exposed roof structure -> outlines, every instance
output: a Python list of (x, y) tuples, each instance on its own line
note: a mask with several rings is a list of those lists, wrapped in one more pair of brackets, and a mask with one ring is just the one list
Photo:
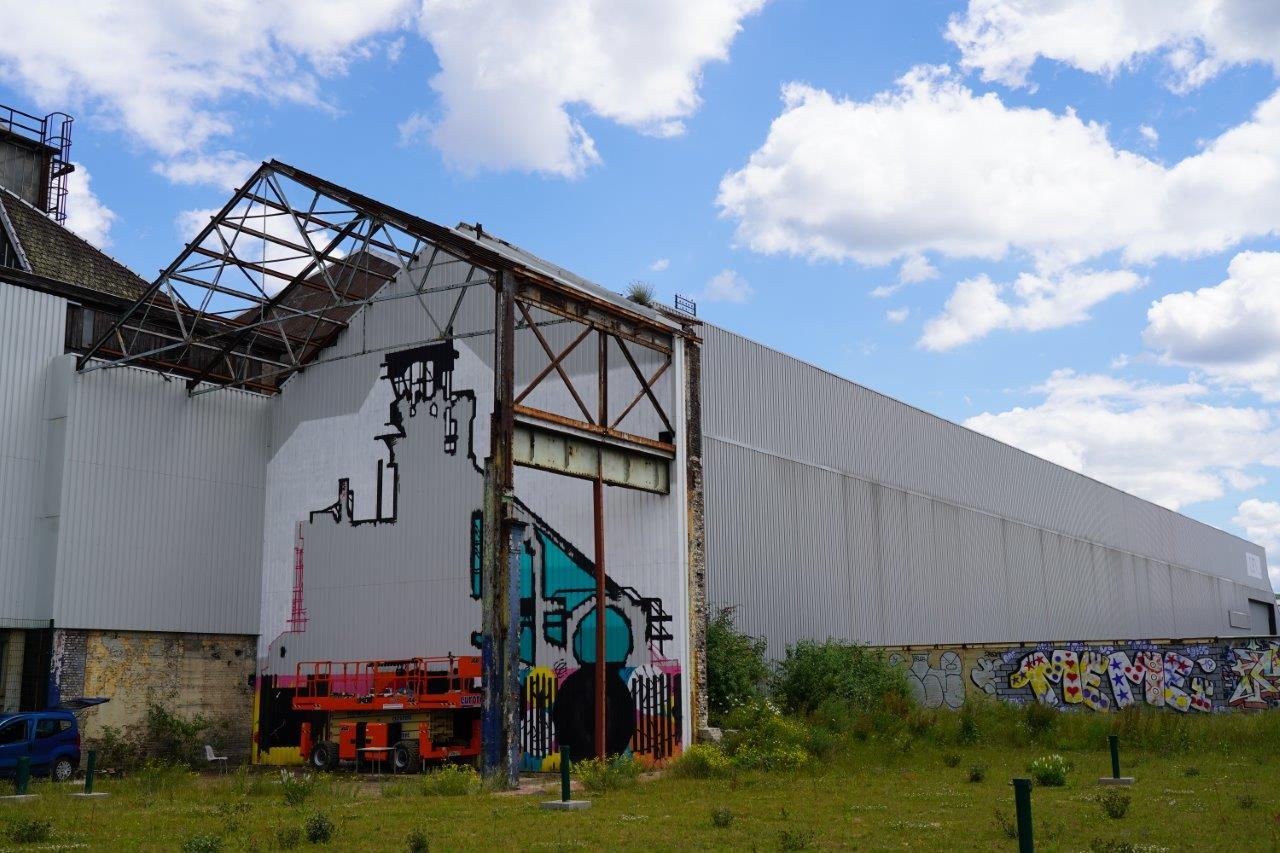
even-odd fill
[(18, 269), (39, 277), (131, 301), (139, 299), (149, 286), (146, 280), (9, 191), (0, 187), (0, 237), (13, 245), (19, 262)]
[[(279, 161), (264, 162), (185, 249), (78, 361), (81, 370), (137, 363), (187, 378), (192, 394), (229, 386), (273, 394), (294, 373), (317, 361), (361, 306), (382, 300), (414, 298), (441, 339), (452, 335), (457, 308), (472, 286), (498, 287), (501, 273), (511, 274), (521, 301), (554, 315), (590, 326), (616, 337), (668, 352), (671, 335), (682, 333), (681, 325), (474, 228), (448, 228), (392, 207)], [(423, 295), (443, 290), (458, 292), (452, 315), (436, 317), (428, 309)], [(433, 288), (427, 284), (432, 268), (451, 264), (466, 271), (461, 283)], [(393, 291), (383, 287), (404, 273), (411, 286)]]

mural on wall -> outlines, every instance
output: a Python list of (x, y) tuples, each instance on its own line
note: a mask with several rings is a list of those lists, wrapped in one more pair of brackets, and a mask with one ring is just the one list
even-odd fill
[[(520, 655), (522, 661), (525, 770), (550, 770), (557, 766), (560, 746), (568, 746), (572, 760), (594, 756), (594, 679), (597, 666), (606, 666), (606, 740), (609, 753), (630, 752), (646, 762), (658, 762), (679, 754), (681, 725), (679, 662), (666, 656), (671, 618), (658, 598), (642, 596), (635, 588), (622, 586), (606, 575), (606, 657), (602, 664), (596, 651), (595, 563), (517, 499), (516, 510), (529, 524), (521, 556)], [(472, 515), (471, 597), (481, 598), (480, 571), (481, 513)], [(473, 645), (479, 648), (479, 635), (473, 635)]]
[(1143, 641), (1025, 645), (1001, 649), (988, 646), (892, 652), (890, 662), (906, 667), (908, 683), (917, 699), (927, 707), (959, 707), (968, 691), (1012, 702), (1037, 702), (1064, 710), (1106, 713), (1130, 707), (1158, 708), (1188, 713), (1280, 707), (1280, 640), (1272, 638), (1238, 639), (1232, 638), (1196, 643), (1154, 643)]
[[(597, 665), (607, 668), (607, 742), (610, 753), (630, 752), (650, 763), (679, 754), (682, 724), (680, 665), (666, 656), (672, 643), (671, 616), (660, 599), (606, 577), (607, 659), (597, 661), (594, 562), (518, 498), (514, 510), (528, 523), (521, 563), (520, 638), (524, 716), (522, 739), (526, 769), (554, 769), (562, 745), (577, 759), (594, 755), (594, 678)], [(450, 341), (385, 354), (379, 381), (391, 390), (383, 426), (372, 437), (381, 447), (377, 458), (361, 462), (377, 468), (359, 479), (366, 484), (357, 495), (353, 476), (337, 476), (333, 502), (307, 513), (309, 524), (348, 527), (391, 525), (412, 516), (416, 508), (402, 505), (402, 466), (406, 457), (399, 454), (405, 440), (421, 441), (428, 431), (409, 428), (410, 421), (426, 417), (442, 426), (440, 450), (447, 457), (465, 458), (477, 488), (451, 492), (453, 501), (465, 504), (478, 496), (483, 471), (474, 451), (475, 391), (453, 387), (459, 354)], [(292, 681), (281, 635), (267, 653), (264, 674), (278, 653), (282, 672), (264, 679), (262, 703), (279, 744), (291, 740), (297, 727), (288, 710)], [(463, 510), (471, 525), (456, 528), (465, 553), (470, 553), (470, 566), (457, 565), (457, 578), (468, 580), (472, 599), (480, 599), (481, 512)], [(302, 597), (300, 558), (293, 591)], [(459, 638), (479, 648), (479, 634)], [(422, 649), (418, 654), (441, 654), (440, 649)], [(308, 618), (314, 625), (321, 615), (313, 611)]]

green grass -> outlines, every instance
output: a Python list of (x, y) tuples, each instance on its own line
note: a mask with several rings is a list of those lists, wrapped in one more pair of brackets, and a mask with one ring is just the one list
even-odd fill
[[(105, 800), (82, 800), (66, 796), (79, 785), (32, 784), (39, 802), (0, 805), (0, 849), (178, 850), (189, 838), (217, 836), (224, 851), (279, 849), (277, 838), (290, 836), (289, 827), (302, 829), (298, 850), (320, 849), (306, 841), (304, 822), (316, 812), (328, 816), (335, 827), (329, 850), (406, 850), (411, 832), (421, 831), (433, 850), (478, 849), (884, 849), (1013, 850), (993, 814), (997, 807), (1013, 817), (1011, 777), (1026, 775), (1027, 764), (1047, 751), (1042, 747), (939, 747), (918, 743), (908, 749), (874, 741), (852, 744), (834, 763), (799, 772), (739, 772), (727, 778), (677, 778), (674, 774), (592, 797), (595, 806), (588, 812), (545, 812), (537, 806), (548, 794), (435, 796), (386, 776), (377, 782), (342, 774), (324, 778), (299, 807), (287, 805), (277, 778), (265, 771), (249, 778), (180, 776), (160, 780), (99, 780), (95, 788), (113, 794)], [(1126, 750), (1126, 772), (1138, 777), (1126, 816), (1115, 820), (1104, 815), (1096, 779), (1110, 773), (1106, 749), (1064, 753), (1074, 766), (1064, 787), (1035, 789), (1033, 796), (1038, 850), (1089, 850), (1096, 841), (1123, 841), (1145, 850), (1280, 850), (1280, 758), (1275, 743), (1262, 743), (1251, 751), (1171, 753)], [(52, 836), (40, 845), (16, 845), (7, 830), (17, 818), (51, 819)], [(969, 783), (969, 767), (986, 765), (985, 781)]]

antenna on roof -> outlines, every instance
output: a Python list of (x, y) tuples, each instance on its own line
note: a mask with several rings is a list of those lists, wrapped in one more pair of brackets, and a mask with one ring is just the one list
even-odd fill
[(477, 235), (477, 239), (483, 240), (484, 234), (483, 227), (481, 223), (477, 221), (474, 226), (474, 231), (475, 229)]

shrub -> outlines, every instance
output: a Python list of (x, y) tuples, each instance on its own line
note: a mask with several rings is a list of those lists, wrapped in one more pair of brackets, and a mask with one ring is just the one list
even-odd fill
[(670, 765), (669, 771), (671, 775), (677, 777), (702, 779), (727, 777), (733, 774), (733, 763), (720, 747), (712, 744), (694, 744), (686, 749), (678, 759)]
[(154, 702), (148, 706), (146, 721), (146, 743), (148, 756), (153, 759), (193, 766), (201, 756), (202, 744), (200, 740), (201, 733), (210, 727), (212, 721), (199, 714), (189, 717), (185, 717)]
[(942, 755), (942, 761), (944, 765), (949, 768), (953, 768), (958, 767), (961, 759), (960, 754), (949, 752)]
[(766, 701), (737, 709), (727, 719), (730, 729), (725, 738), (725, 746), (735, 765), (744, 769), (779, 770), (795, 770), (809, 764), (812, 731), (802, 720), (782, 716)]
[(334, 824), (326, 815), (320, 812), (313, 812), (305, 819), (303, 828), (308, 842), (315, 844), (327, 843), (332, 837), (334, 833)]
[(446, 765), (423, 775), (420, 784), (420, 790), (423, 795), (432, 796), (463, 796), (480, 792), (483, 787), (482, 780), (472, 767), (465, 765)]
[(10, 841), (16, 844), (37, 843), (47, 841), (52, 831), (52, 819), (25, 817), (19, 817), (12, 820), (7, 827), (7, 835)]
[(971, 783), (980, 783), (985, 780), (986, 769), (984, 764), (977, 764), (968, 769), (968, 781)]
[(1113, 788), (1103, 792), (1098, 798), (1101, 809), (1110, 819), (1121, 819), (1126, 816), (1131, 800), (1129, 794)]
[(1201, 772), (1198, 767), (1194, 766), (1187, 766), (1184, 771), (1184, 775), (1188, 777), (1192, 777), (1199, 776)]
[(965, 701), (960, 709), (959, 720), (959, 729), (957, 733), (957, 742), (963, 745), (974, 745), (980, 740), (980, 730), (975, 702)]
[(717, 828), (726, 828), (731, 825), (735, 817), (732, 811), (726, 807), (717, 807), (712, 810), (711, 815), (711, 821), (713, 826)]
[(223, 847), (223, 840), (216, 834), (193, 834), (184, 839), (180, 848), (183, 853), (220, 853)]
[(1090, 843), (1090, 848), (1091, 853), (1134, 853), (1137, 849), (1131, 842), (1120, 840), (1115, 840), (1099, 838), (1095, 838)]
[(890, 697), (904, 699), (909, 696), (905, 669), (891, 665), (884, 651), (828, 638), (823, 644), (807, 639), (787, 648), (785, 659), (779, 663), (773, 683), (774, 694), (787, 712), (812, 713), (829, 697), (837, 699), (854, 709), (871, 710), (878, 708)]
[(1060, 787), (1066, 785), (1067, 775), (1071, 766), (1061, 755), (1053, 754), (1034, 759), (1028, 767), (1028, 772), (1037, 784), (1046, 787)]
[(426, 831), (420, 828), (411, 829), (406, 838), (406, 849), (407, 853), (428, 853), (430, 848), (429, 839)]
[(571, 769), (572, 774), (577, 777), (586, 790), (593, 793), (599, 793), (634, 786), (643, 766), (630, 755), (621, 755), (610, 759), (590, 759), (574, 764)]
[(1040, 742), (1053, 734), (1059, 722), (1060, 712), (1053, 706), (1036, 701), (1027, 703), (1023, 706), (1021, 724), (1029, 739), (1033, 742)]
[(127, 737), (121, 728), (113, 726), (104, 726), (95, 746), (98, 754), (98, 766), (103, 769), (124, 770), (131, 770), (138, 766), (141, 752), (135, 740)]
[(1257, 799), (1252, 793), (1242, 793), (1237, 798), (1237, 805), (1243, 810), (1251, 810), (1255, 808), (1257, 804)]
[(706, 644), (708, 706), (710, 718), (717, 723), (735, 708), (758, 701), (762, 697), (761, 690), (771, 674), (765, 659), (766, 640), (742, 633), (735, 626), (733, 608), (721, 608), (707, 625)]
[(282, 850), (288, 850), (296, 848), (302, 842), (302, 831), (296, 826), (291, 826), (278, 827), (275, 833), (276, 846)]
[(812, 831), (794, 828), (780, 830), (778, 837), (778, 845), (781, 850), (788, 851), (807, 849), (810, 845), (813, 837)]
[(287, 770), (282, 770), (280, 776), (282, 796), (285, 804), (292, 807), (299, 807), (311, 796), (317, 785), (317, 779), (310, 774), (295, 774)]

